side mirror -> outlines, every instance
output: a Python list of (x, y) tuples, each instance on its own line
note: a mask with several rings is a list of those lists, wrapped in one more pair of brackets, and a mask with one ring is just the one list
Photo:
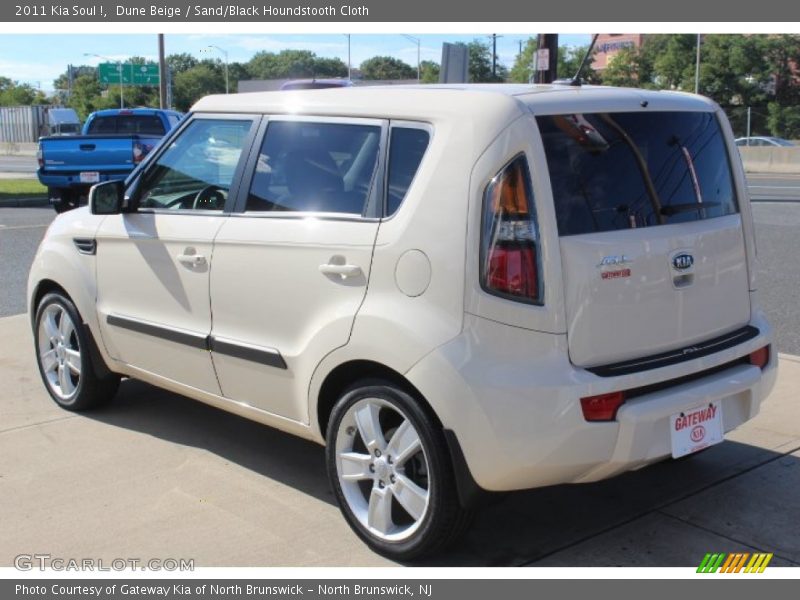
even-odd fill
[(90, 189), (89, 196), (89, 203), (91, 214), (102, 215), (118, 214), (122, 212), (124, 200), (125, 187), (123, 181), (110, 181), (97, 184)]

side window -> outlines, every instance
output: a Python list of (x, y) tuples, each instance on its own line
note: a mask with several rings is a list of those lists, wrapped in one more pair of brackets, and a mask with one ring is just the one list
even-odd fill
[(140, 208), (223, 210), (242, 151), (252, 125), (252, 120), (196, 119), (181, 132), (145, 173), (138, 194)]
[(310, 122), (274, 121), (269, 123), (260, 152), (247, 201), (246, 211), (281, 211), (362, 214), (374, 180), (380, 144), (381, 128), (376, 125)]
[(391, 131), (386, 208), (386, 216), (394, 214), (404, 199), (418, 169), (429, 142), (430, 136), (426, 130), (406, 127), (393, 127)]

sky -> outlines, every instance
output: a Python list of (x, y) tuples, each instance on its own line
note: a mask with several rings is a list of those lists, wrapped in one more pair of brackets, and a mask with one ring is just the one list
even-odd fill
[[(4, 34), (0, 38), (0, 75), (41, 89), (47, 93), (52, 92), (54, 79), (66, 71), (67, 65), (95, 65), (109, 60), (120, 60), (134, 55), (157, 60), (157, 36), (153, 34), (119, 35)], [(347, 64), (347, 38), (344, 34), (270, 35), (237, 33), (220, 35), (196, 34), (165, 34), (166, 54), (189, 53), (200, 59), (211, 56), (222, 59), (223, 55), (219, 51), (207, 49), (211, 44), (227, 51), (230, 62), (246, 62), (255, 53), (262, 50), (277, 52), (283, 49), (306, 49), (324, 57), (339, 57)], [(417, 59), (417, 43), (400, 34), (360, 35), (352, 34), (351, 39), (351, 63), (355, 68), (365, 59), (378, 55), (396, 56), (415, 67)], [(477, 38), (489, 43), (490, 39), (486, 34), (442, 35), (425, 34), (413, 36), (421, 39), (420, 50), (421, 60), (441, 61), (442, 42), (469, 42)], [(498, 61), (510, 68), (519, 50), (519, 42), (537, 34), (531, 33), (498, 35), (497, 42)], [(567, 34), (559, 36), (560, 45), (575, 46), (589, 44), (590, 35)], [(105, 59), (92, 55), (104, 55)]]

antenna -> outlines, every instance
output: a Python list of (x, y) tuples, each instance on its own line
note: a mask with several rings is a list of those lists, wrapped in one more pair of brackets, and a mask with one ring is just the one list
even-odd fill
[(594, 34), (594, 35), (585, 55), (575, 75), (569, 84), (572, 86), (581, 86), (580, 76), (588, 61), (592, 53), (599, 34)]

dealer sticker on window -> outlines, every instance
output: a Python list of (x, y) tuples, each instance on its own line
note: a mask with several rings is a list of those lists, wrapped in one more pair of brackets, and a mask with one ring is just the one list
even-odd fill
[(716, 401), (703, 406), (691, 409), (671, 416), (670, 421), (672, 454), (673, 458), (678, 458), (698, 451), (715, 444), (722, 442), (724, 438), (723, 430), (721, 404)]

